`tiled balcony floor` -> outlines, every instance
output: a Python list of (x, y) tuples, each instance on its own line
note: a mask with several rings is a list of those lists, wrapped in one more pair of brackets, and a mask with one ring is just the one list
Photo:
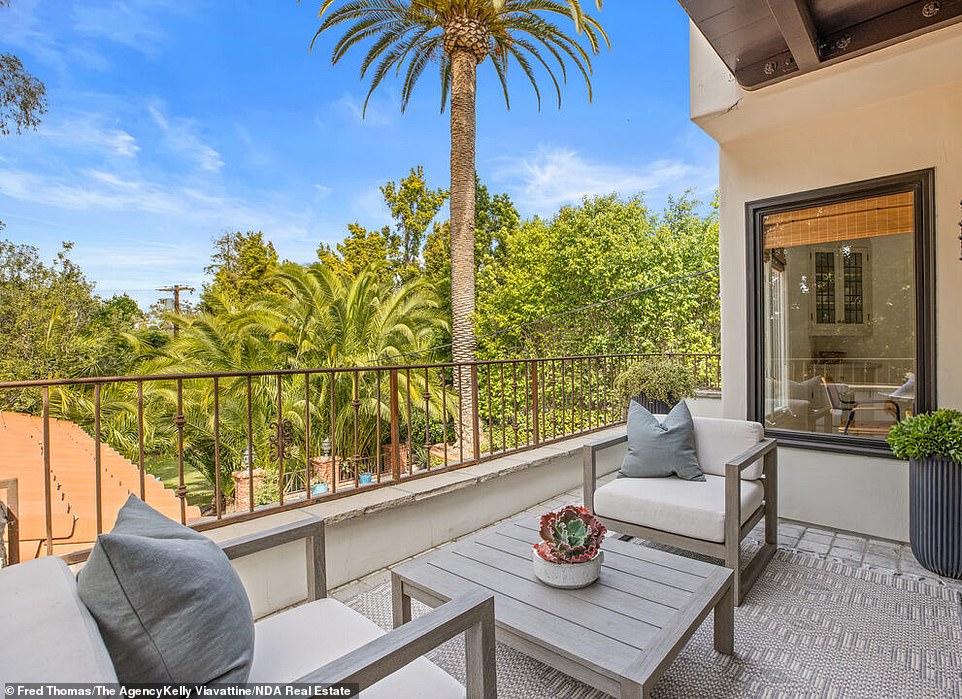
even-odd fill
[[(874, 538), (859, 534), (806, 524), (789, 520), (779, 520), (778, 548), (858, 567), (907, 576), (925, 583), (944, 586), (962, 592), (962, 580), (944, 578), (922, 567), (912, 553), (910, 546), (906, 543)], [(390, 577), (388, 569), (383, 569), (333, 590), (331, 594), (337, 599), (345, 601), (388, 581)], [(523, 512), (534, 516), (573, 503), (582, 503), (582, 492), (579, 486), (536, 505)], [(763, 526), (761, 522), (747, 538), (746, 547), (760, 543), (763, 537)], [(601, 484), (614, 477), (610, 475), (600, 480)]]
[[(919, 566), (907, 545), (785, 520), (779, 524), (779, 550), (749, 595), (748, 602), (735, 611), (737, 653), (728, 657), (713, 652), (710, 623), (701, 626), (651, 693), (662, 699), (739, 699), (743, 697), (849, 697), (860, 699), (899, 699), (910, 696), (962, 696), (959, 613), (962, 596), (962, 581), (942, 579)], [(500, 643), (496, 647), (499, 695), (509, 699), (604, 699), (607, 695)], [(334, 590), (332, 594), (386, 629), (391, 627), (390, 573), (385, 569)], [(433, 650), (427, 657), (463, 682), (464, 648), (459, 639)], [(523, 511), (532, 516), (581, 500), (580, 487), (555, 496)], [(760, 526), (743, 543), (743, 558), (750, 559), (764, 534)], [(415, 602), (415, 616), (427, 608)], [(646, 542), (639, 545), (668, 548)]]

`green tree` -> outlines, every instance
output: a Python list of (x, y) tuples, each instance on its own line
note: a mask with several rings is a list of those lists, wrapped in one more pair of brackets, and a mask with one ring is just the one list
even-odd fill
[[(479, 324), (485, 356), (578, 354), (657, 351), (714, 352), (718, 348), (717, 215), (699, 216), (697, 202), (688, 196), (670, 199), (662, 216), (652, 215), (640, 197), (623, 199), (613, 196), (585, 199), (579, 207), (565, 207), (549, 221), (536, 218), (506, 231), (496, 262), (483, 269), (479, 277)], [(710, 273), (675, 283), (668, 283), (704, 270)], [(603, 304), (578, 313), (568, 313), (592, 304)], [(666, 284), (647, 293), (634, 292)]]
[[(368, 39), (373, 40), (362, 63), (361, 76), (373, 70), (367, 101), (387, 75), (404, 73), (401, 95), (401, 110), (407, 106), (416, 83), (431, 63), (440, 65), (442, 112), (450, 95), (451, 171), (450, 200), (452, 278), (452, 351), (455, 362), (468, 362), (475, 358), (476, 341), (474, 329), (475, 293), (474, 231), (475, 225), (475, 164), (477, 67), (489, 57), (509, 106), (507, 67), (513, 60), (532, 84), (540, 106), (540, 94), (533, 64), (542, 65), (555, 89), (560, 107), (562, 93), (557, 70), (564, 81), (567, 61), (572, 63), (590, 88), (591, 52), (597, 54), (607, 37), (599, 23), (583, 11), (579, 0), (406, 0), (347, 0), (327, 15), (314, 37), (345, 23), (348, 27), (335, 45), (331, 62), (338, 63), (350, 48)], [(459, 386), (464, 441), (471, 444), (472, 402), (470, 381), (464, 376)], [(588, 47), (564, 32), (554, 20), (559, 16), (571, 18)], [(319, 14), (323, 17), (338, 1), (323, 0)]]
[[(356, 277), (343, 276), (324, 264), (308, 268), (288, 263), (270, 281), (280, 292), (246, 306), (224, 295), (210, 295), (209, 308), (196, 315), (178, 318), (182, 330), (144, 370), (149, 373), (238, 372), (371, 366), (400, 362), (405, 355), (426, 349), (445, 328), (435, 295), (427, 283), (419, 279), (397, 288), (380, 280), (375, 269), (362, 270)], [(217, 391), (222, 490), (229, 495), (232, 489), (230, 472), (247, 466), (248, 438), (252, 441), (254, 466), (276, 472), (271, 423), (288, 420), (295, 434), (291, 462), (304, 464), (306, 414), (310, 414), (312, 453), (316, 454), (325, 437), (331, 440), (333, 453), (350, 464), (368, 463), (375, 456), (378, 437), (384, 442), (390, 417), (388, 372), (359, 372), (329, 374), (255, 377), (250, 383), (250, 404), (247, 378), (221, 378)], [(182, 384), (187, 460), (214, 484), (215, 394), (211, 380), (187, 380)], [(414, 405), (423, 406), (427, 392), (434, 420), (442, 419), (445, 404), (452, 410), (457, 401), (444, 397), (444, 383), (439, 377), (426, 381), (423, 375), (401, 377), (399, 391), (410, 391)], [(150, 386), (154, 422), (170, 423), (178, 400), (174, 384)], [(248, 407), (253, 434), (248, 432)], [(282, 406), (278, 415), (278, 390)]]
[(378, 230), (368, 230), (356, 222), (348, 226), (349, 235), (333, 249), (323, 242), (317, 249), (318, 260), (343, 275), (356, 277), (364, 268), (375, 267), (381, 281), (393, 280), (397, 285), (419, 276), (422, 271), (421, 257), (426, 231), (446, 200), (447, 194), (443, 189), (431, 189), (427, 185), (422, 166), (417, 166), (398, 182), (389, 181), (379, 189), (394, 219), (394, 228), (385, 226)]
[[(133, 371), (141, 358), (140, 347), (151, 344), (150, 333), (136, 328), (142, 314), (133, 299), (120, 295), (103, 302), (93, 294), (93, 286), (69, 256), (73, 244), (66, 243), (51, 263), (44, 262), (35, 248), (0, 240), (0, 380), (17, 381), (24, 380), (122, 375)], [(40, 408), (40, 391), (24, 389), (0, 393), (0, 406), (18, 411), (37, 412)], [(57, 413), (68, 417), (78, 413), (65, 407), (73, 399), (79, 400), (86, 389), (77, 389), (72, 398), (60, 396), (61, 411), (56, 405), (60, 391), (51, 391), (51, 400)], [(94, 412), (90, 410), (86, 412), (88, 421)]]
[[(41, 119), (47, 108), (46, 92), (44, 84), (26, 70), (21, 60), (13, 54), (3, 53), (0, 56), (0, 134), (9, 135), (12, 126), (18, 135), (25, 129), (35, 129), (39, 126)], [(9, 0), (0, 0), (0, 8), (9, 8)]]
[(206, 310), (211, 307), (211, 299), (217, 295), (244, 304), (265, 298), (276, 291), (272, 280), (279, 267), (278, 256), (272, 243), (264, 240), (263, 232), (249, 231), (245, 233), (237, 232), (227, 232), (215, 241), (215, 250), (211, 258), (211, 263), (204, 272), (213, 276), (212, 283), (205, 284), (202, 294), (202, 304)]
[(98, 300), (93, 295), (93, 287), (76, 264), (68, 258), (73, 243), (66, 243), (50, 265), (41, 260), (37, 248), (0, 240), (0, 375), (6, 380), (25, 380), (88, 375), (95, 358), (96, 348), (89, 335), (89, 329), (99, 310)]
[(447, 192), (442, 189), (428, 189), (424, 176), (423, 167), (419, 165), (397, 184), (391, 180), (379, 189), (396, 222), (392, 248), (398, 249), (400, 253), (400, 268), (404, 276), (411, 276), (407, 271), (418, 266), (425, 233), (447, 198)]
[(380, 281), (385, 282), (393, 281), (397, 270), (398, 252), (392, 239), (390, 228), (386, 226), (376, 231), (368, 230), (358, 223), (348, 224), (349, 235), (341, 242), (336, 245), (336, 251), (323, 243), (318, 247), (317, 255), (321, 263), (341, 275), (348, 277), (356, 277), (364, 270), (370, 268), (375, 270)]

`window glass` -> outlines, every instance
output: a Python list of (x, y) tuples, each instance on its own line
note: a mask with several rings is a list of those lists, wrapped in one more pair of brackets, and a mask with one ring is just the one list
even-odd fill
[(914, 245), (915, 207), (914, 193), (909, 192), (812, 207), (763, 216), (762, 239), (764, 271), (764, 408), (767, 427), (798, 431), (884, 439), (891, 425), (915, 411), (916, 340), (916, 303)]

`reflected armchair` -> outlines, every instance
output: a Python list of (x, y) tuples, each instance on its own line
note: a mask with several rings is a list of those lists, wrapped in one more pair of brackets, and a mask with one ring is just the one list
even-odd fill
[(832, 427), (844, 434), (859, 433), (886, 433), (891, 425), (877, 426), (855, 425), (856, 413), (863, 412), (885, 411), (892, 414), (896, 423), (900, 420), (900, 408), (898, 403), (890, 398), (874, 401), (858, 401), (849, 399), (845, 397), (848, 391), (848, 385), (830, 382), (822, 376), (821, 381), (832, 419)]

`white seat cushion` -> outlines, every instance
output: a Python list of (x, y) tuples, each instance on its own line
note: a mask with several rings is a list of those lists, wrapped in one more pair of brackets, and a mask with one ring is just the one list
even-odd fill
[[(696, 454), (702, 473), (725, 477), (725, 464), (755, 445), (764, 439), (764, 427), (759, 423), (741, 420), (699, 417), (693, 418), (695, 439)], [(746, 480), (758, 480), (762, 475), (763, 462), (760, 460), (742, 471), (742, 478)]]
[[(323, 599), (282, 612), (255, 623), (255, 647), (249, 682), (278, 683), (291, 682), (384, 634), (383, 630), (364, 616), (336, 600)], [(364, 699), (395, 699), (402, 697), (415, 699), (456, 698), (463, 699), (466, 690), (459, 682), (431, 662), (422, 657), (375, 684), (361, 694)]]
[[(720, 543), (724, 543), (725, 501), (725, 478), (706, 474), (706, 482), (685, 481), (675, 477), (661, 478), (618, 478), (597, 489), (594, 496), (594, 512), (600, 516), (693, 538)], [(746, 522), (763, 503), (764, 491), (761, 482), (741, 480), (741, 523)]]
[(0, 570), (0, 626), (4, 638), (3, 649), (0, 653), (0, 683), (116, 683), (117, 679), (109, 654), (102, 640), (96, 623), (78, 596), (76, 581), (66, 564), (59, 557), (46, 557), (27, 561)]

